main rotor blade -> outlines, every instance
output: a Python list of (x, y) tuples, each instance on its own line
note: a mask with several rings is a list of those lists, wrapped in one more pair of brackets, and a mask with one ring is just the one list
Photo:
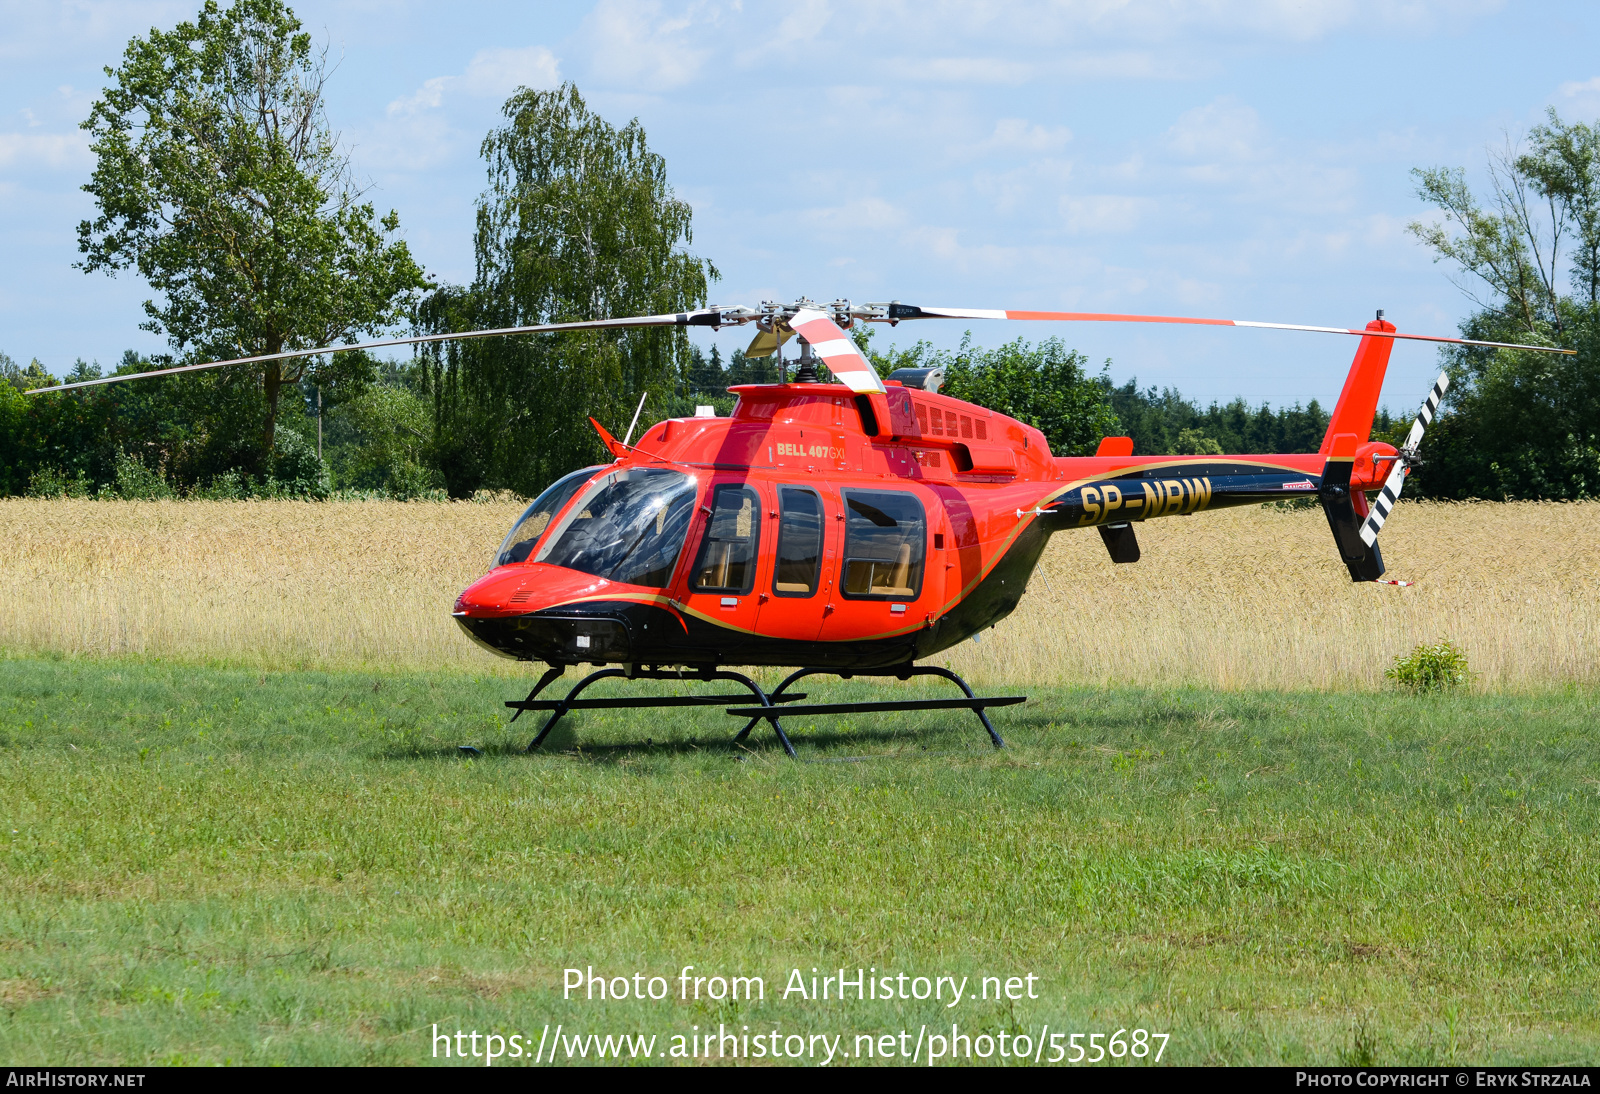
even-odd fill
[(841, 327), (820, 310), (801, 308), (789, 321), (790, 327), (810, 343), (813, 354), (821, 359), (832, 374), (856, 393), (886, 393), (887, 389), (868, 359), (861, 354), (855, 344)]
[(386, 339), (356, 344), (337, 345), (186, 365), (31, 389), (24, 394), (37, 394), (82, 388), (139, 379), (239, 365), (301, 358), (339, 352), (479, 338), (576, 330), (633, 328), (664, 326), (718, 326), (722, 317), (722, 309), (710, 308), (685, 313), (536, 325)]
[(1530, 350), (1575, 355), (1576, 350), (1547, 346), (1505, 343), (1440, 336), (1412, 334), (1388, 331), (1206, 318), (1104, 313), (934, 308), (895, 304), (889, 307), (889, 319), (948, 318), (1163, 324), (1226, 326), (1287, 330), (1421, 341), (1482, 347)]

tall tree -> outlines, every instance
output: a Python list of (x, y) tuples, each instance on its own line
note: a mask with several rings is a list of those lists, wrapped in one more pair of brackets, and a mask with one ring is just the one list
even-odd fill
[(1101, 439), (1120, 428), (1111, 403), (1112, 386), (1107, 375), (1092, 376), (1086, 371), (1087, 358), (1053, 337), (1033, 345), (1020, 338), (989, 351), (970, 344), (970, 331), (955, 351), (941, 350), (922, 340), (904, 351), (892, 346), (881, 352), (870, 347), (876, 331), (862, 325), (852, 332), (857, 345), (869, 356), (880, 375), (887, 376), (898, 368), (943, 367), (947, 374), (941, 392), (1011, 416), (1041, 430), (1055, 455), (1092, 455)]
[[(482, 146), (490, 183), (477, 208), (476, 274), (473, 286), (438, 290), (418, 311), (419, 328), (442, 331), (687, 311), (703, 305), (716, 272), (712, 264), (683, 250), (692, 239), (690, 206), (672, 194), (663, 157), (650, 151), (637, 119), (618, 129), (590, 110), (574, 85), (551, 91), (518, 90), (502, 107), (508, 124), (489, 133)], [(588, 415), (623, 428), (643, 392), (664, 403), (678, 381), (689, 380), (690, 346), (683, 330), (658, 328), (477, 341), (432, 348), (423, 354), (437, 413), (436, 459), (453, 494), (469, 493), (479, 486), (504, 487), (531, 494), (558, 475), (602, 454), (584, 421)]]
[(1459, 283), (1478, 309), (1461, 326), (1468, 337), (1499, 341), (1540, 342), (1576, 349), (1576, 357), (1464, 347), (1444, 351), (1453, 382), (1428, 443), (1429, 462), (1415, 473), (1418, 488), (1438, 497), (1578, 498), (1600, 496), (1600, 130), (1584, 124), (1566, 124), (1552, 108), (1545, 123), (1530, 130), (1526, 146), (1490, 155), (1488, 199), (1480, 202), (1458, 167), (1415, 170), (1419, 196), (1441, 212), (1437, 221), (1412, 223), (1411, 233), (1465, 276)]
[[(112, 272), (134, 265), (162, 298), (145, 302), (146, 329), (166, 335), (175, 354), (204, 357), (249, 356), (358, 340), (404, 319), (426, 280), (398, 233), (394, 211), (380, 219), (356, 186), (325, 113), (326, 59), (282, 0), (238, 0), (226, 9), (208, 0), (195, 21), (130, 41), (119, 69), (105, 68), (112, 82), (85, 122), (98, 163), (85, 190), (94, 196), (99, 214), (79, 226), (81, 269)], [(273, 362), (252, 373), (261, 398), (261, 458), (273, 449), (282, 388), (306, 378), (337, 384), (349, 368), (336, 354), (330, 362)], [(236, 369), (233, 376), (207, 381), (226, 387), (241, 382)]]

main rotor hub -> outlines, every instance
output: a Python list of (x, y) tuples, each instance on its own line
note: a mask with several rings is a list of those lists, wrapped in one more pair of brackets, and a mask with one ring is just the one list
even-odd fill
[(858, 322), (880, 322), (896, 324), (902, 319), (913, 317), (917, 309), (902, 305), (897, 301), (854, 304), (843, 298), (824, 304), (802, 297), (793, 302), (764, 301), (756, 308), (743, 305), (729, 306), (710, 306), (707, 311), (718, 313), (713, 326), (738, 326), (755, 322), (760, 329), (769, 331), (787, 326), (789, 321), (802, 310), (821, 311), (843, 329), (849, 330)]

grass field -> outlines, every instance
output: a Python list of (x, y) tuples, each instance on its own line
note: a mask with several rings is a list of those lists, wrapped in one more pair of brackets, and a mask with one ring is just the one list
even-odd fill
[[(1600, 503), (1400, 504), (1381, 540), (1393, 576), (1417, 580), (1417, 587), (1351, 586), (1320, 511), (1280, 512), (1253, 507), (1150, 522), (1137, 528), (1145, 556), (1137, 565), (1113, 566), (1092, 531), (1056, 535), (1019, 611), (978, 644), (964, 644), (941, 660), (987, 684), (1195, 685), (1220, 688), (1377, 689), (1393, 656), (1446, 637), (1465, 647), (1484, 689), (1536, 691), (1563, 684), (1600, 684)], [(465, 641), (447, 615), (456, 594), (477, 577), (518, 511), (518, 503), (115, 502), (0, 499), (0, 648), (49, 654), (154, 656), (258, 667), (457, 669), (524, 674)]]
[[(790, 762), (766, 740), (730, 749), (725, 716), (583, 715), (558, 752), (524, 757), (496, 709), (515, 681), (460, 672), (273, 672), (123, 659), (0, 660), (0, 1056), (6, 1063), (429, 1063), (432, 1026), (533, 1037), (560, 1022), (567, 1034), (654, 1033), (657, 1048), (719, 1024), (792, 1034), (883, 1034), (960, 1026), (964, 1033), (1169, 1033), (1162, 1063), (1574, 1062), (1600, 1059), (1600, 764), (1593, 743), (1597, 699), (1587, 690), (1417, 698), (1371, 693), (1046, 688), (996, 718), (1013, 747), (994, 753), (976, 726), (944, 714), (792, 723), (804, 762)], [(1036, 1000), (939, 1002), (778, 999), (792, 968), (962, 977), (1035, 975)], [(765, 1002), (562, 1000), (565, 967), (675, 979), (684, 964), (705, 975), (765, 977)], [(462, 760), (460, 742), (482, 746), (482, 759)]]

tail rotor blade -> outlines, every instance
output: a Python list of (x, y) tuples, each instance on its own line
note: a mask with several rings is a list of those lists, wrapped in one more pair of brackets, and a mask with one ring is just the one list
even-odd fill
[(1362, 541), (1369, 546), (1374, 545), (1377, 536), (1399, 496), (1408, 470), (1403, 461), (1396, 459), (1395, 464), (1359, 533)]
[(1431, 423), (1449, 383), (1448, 373), (1441, 373), (1413, 423), (1404, 446), (1398, 456), (1381, 492), (1360, 532), (1361, 540), (1369, 546), (1374, 545), (1378, 534), (1397, 501), (1410, 468), (1416, 461), (1416, 453), (1426, 428)]
[(1449, 383), (1448, 372), (1442, 372), (1420, 410), (1408, 434), (1405, 448), (1414, 450), (1421, 440), (1425, 430), (1431, 423)]

